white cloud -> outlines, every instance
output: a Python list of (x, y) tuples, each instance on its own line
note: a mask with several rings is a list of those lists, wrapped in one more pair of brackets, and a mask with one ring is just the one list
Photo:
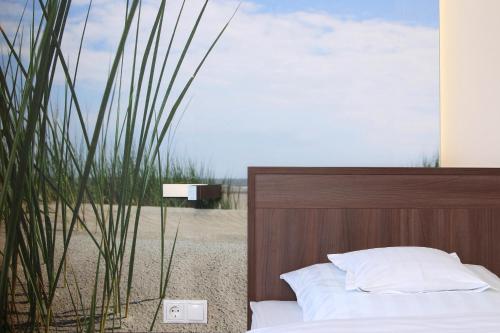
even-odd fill
[[(177, 153), (186, 154), (198, 160), (209, 160), (219, 175), (229, 173), (234, 176), (244, 176), (248, 165), (409, 165), (418, 161), (422, 155), (431, 155), (437, 150), (439, 137), (438, 87), (438, 29), (375, 20), (355, 21), (340, 19), (325, 12), (268, 13), (251, 2), (245, 2), (204, 67), (191, 91), (194, 98), (179, 128), (176, 139)], [(123, 25), (124, 7), (122, 0), (94, 1), (89, 23), (78, 83), (90, 95), (97, 93), (104, 80)], [(181, 83), (187, 78), (211, 41), (237, 5), (236, 0), (211, 1), (182, 73)], [(72, 55), (78, 45), (85, 5), (78, 5), (78, 15), (72, 15), (63, 46)], [(185, 39), (202, 1), (188, 1), (174, 54), (178, 55), (179, 47)], [(141, 30), (140, 50), (144, 49), (147, 34), (156, 14), (157, 1), (145, 1), (141, 15), (144, 26)], [(172, 27), (179, 2), (168, 2), (165, 37)], [(127, 50), (126, 73), (130, 72), (131, 44)], [(169, 42), (166, 38), (162, 43), (162, 51)]]

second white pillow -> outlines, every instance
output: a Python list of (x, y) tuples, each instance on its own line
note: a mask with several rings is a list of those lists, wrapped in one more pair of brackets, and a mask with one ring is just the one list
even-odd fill
[(346, 290), (357, 290), (381, 293), (414, 293), (461, 290), (482, 291), (488, 289), (489, 285), (474, 275), (463, 265), (455, 254), (451, 255), (441, 250), (422, 247), (390, 247), (386, 248), (379, 248), (350, 252), (342, 254), (329, 254), (328, 259), (338, 267), (346, 272)]

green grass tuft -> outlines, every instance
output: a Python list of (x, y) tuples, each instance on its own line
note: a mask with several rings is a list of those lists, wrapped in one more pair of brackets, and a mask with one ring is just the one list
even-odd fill
[[(176, 15), (175, 29), (166, 36), (163, 27), (166, 16), (166, 0), (160, 0), (143, 52), (138, 52), (139, 32), (142, 28), (140, 0), (127, 0), (122, 32), (119, 37), (102, 93), (93, 128), (87, 128), (76, 87), (82, 47), (88, 20), (91, 15), (92, 0), (88, 5), (77, 54), (70, 55), (74, 62), (72, 67), (61, 45), (71, 5), (69, 0), (26, 1), (15, 33), (6, 33), (1, 26), (0, 83), (0, 223), (5, 239), (1, 252), (0, 289), (0, 327), (2, 331), (51, 331), (55, 325), (53, 307), (58, 300), (60, 287), (69, 288), (77, 331), (104, 331), (127, 316), (134, 275), (134, 262), (141, 207), (158, 199), (162, 179), (195, 179), (207, 176), (193, 165), (182, 166), (161, 159), (161, 148), (172, 128), (172, 122), (197, 74), (227, 27), (230, 20), (224, 25), (188, 78), (178, 77), (208, 4), (207, 0), (190, 24), (180, 57), (174, 58), (170, 52), (184, 6)], [(83, 296), (76, 277), (67, 279), (67, 269), (71, 261), (68, 252), (74, 231), (79, 228), (84, 230), (98, 251), (98, 261), (92, 272), (95, 282), (90, 295)], [(167, 272), (160, 283), (160, 290), (166, 289), (174, 249), (167, 255), (162, 245), (161, 257), (162, 269), (166, 264)], [(97, 233), (91, 231), (82, 214), (84, 204), (89, 207), (96, 220)], [(161, 201), (161, 236), (162, 243), (166, 235), (164, 207)], [(58, 72), (65, 82), (62, 91), (57, 89), (54, 80)], [(170, 41), (165, 53), (160, 52), (159, 43), (164, 40)], [(124, 62), (133, 66), (130, 76), (125, 78)], [(169, 62), (175, 70), (168, 75), (163, 71)], [(174, 94), (173, 86), (180, 88), (178, 96)], [(155, 64), (162, 64), (159, 76)], [(33, 12), (25, 16), (27, 8)], [(79, 145), (75, 137), (83, 139)], [(91, 298), (89, 305), (82, 303)], [(64, 96), (60, 103), (59, 92)], [(131, 54), (124, 50), (132, 48)]]

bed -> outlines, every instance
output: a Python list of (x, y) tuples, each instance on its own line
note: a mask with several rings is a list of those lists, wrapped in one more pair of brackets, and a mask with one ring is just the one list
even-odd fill
[[(465, 264), (475, 264), (469, 268), (487, 270), (496, 279), (500, 272), (500, 169), (444, 168), (435, 169), (419, 168), (284, 168), (250, 167), (248, 177), (248, 328), (260, 333), (297, 332), (327, 332), (331, 331), (351, 333), (374, 332), (465, 332), (473, 330), (484, 332), (500, 332), (500, 307), (489, 310), (487, 304), (479, 311), (467, 314), (449, 314), (438, 316), (417, 316), (399, 315), (383, 318), (351, 318), (313, 322), (304, 322), (301, 317), (301, 310), (290, 287), (280, 278), (281, 274), (314, 264), (327, 262), (327, 253), (339, 253), (379, 247), (402, 246), (424, 246), (457, 253)], [(492, 308), (495, 304), (497, 296), (490, 293)], [(252, 314), (252, 309), (260, 308)]]

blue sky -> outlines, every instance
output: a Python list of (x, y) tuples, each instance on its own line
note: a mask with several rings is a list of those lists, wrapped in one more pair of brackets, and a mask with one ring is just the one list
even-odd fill
[(262, 5), (263, 11), (276, 12), (290, 12), (303, 10), (314, 11), (325, 11), (337, 16), (359, 20), (374, 19), (401, 22), (407, 24), (420, 25), (434, 27), (439, 27), (439, 0), (312, 0), (255, 0), (254, 2)]
[[(195, 88), (195, 98), (184, 118), (177, 140), (178, 151), (210, 162), (219, 174), (224, 173), (244, 178), (247, 165), (363, 166), (413, 166), (438, 153), (439, 145), (439, 61), (438, 0), (341, 0), (297, 1), (257, 0), (258, 9), (239, 13), (232, 28), (235, 36), (226, 36), (225, 44), (240, 45), (245, 51), (238, 51), (230, 47), (215, 53), (199, 82), (210, 96), (202, 97)], [(221, 64), (232, 64), (247, 76), (226, 73)], [(228, 78), (228, 84), (215, 83), (211, 86), (209, 76), (218, 76)], [(225, 127), (209, 126), (214, 119), (206, 114), (215, 114), (217, 118), (224, 120)], [(225, 91), (224, 98), (218, 97), (220, 90)], [(192, 136), (196, 131), (203, 139)]]
[[(202, 69), (186, 98), (192, 100), (180, 122), (172, 145), (178, 158), (202, 162), (213, 169), (217, 177), (246, 177), (247, 166), (413, 166), (439, 152), (439, 43), (438, 0), (254, 0), (244, 2), (222, 39)], [(107, 71), (121, 30), (124, 2), (120, 0), (94, 1), (84, 46), (77, 85), (81, 105), (87, 113), (88, 127), (92, 127)], [(180, 84), (189, 78), (206, 48), (238, 4), (240, 0), (211, 0), (188, 57), (180, 72)], [(62, 47), (71, 60), (76, 55), (86, 0), (74, 0), (75, 10), (71, 14)], [(173, 56), (179, 55), (179, 49), (203, 0), (189, 0), (187, 4)], [(157, 0), (144, 0), (140, 35), (145, 36), (156, 12)], [(8, 15), (19, 11), (19, 2), (2, 0), (7, 5), (0, 17), (7, 31), (16, 25), (8, 21)], [(172, 22), (179, 4), (178, 0), (167, 1), (167, 22)], [(130, 75), (131, 49), (126, 52), (124, 72)], [(160, 47), (160, 52), (166, 49), (166, 39)], [(176, 85), (174, 95), (180, 90)]]

